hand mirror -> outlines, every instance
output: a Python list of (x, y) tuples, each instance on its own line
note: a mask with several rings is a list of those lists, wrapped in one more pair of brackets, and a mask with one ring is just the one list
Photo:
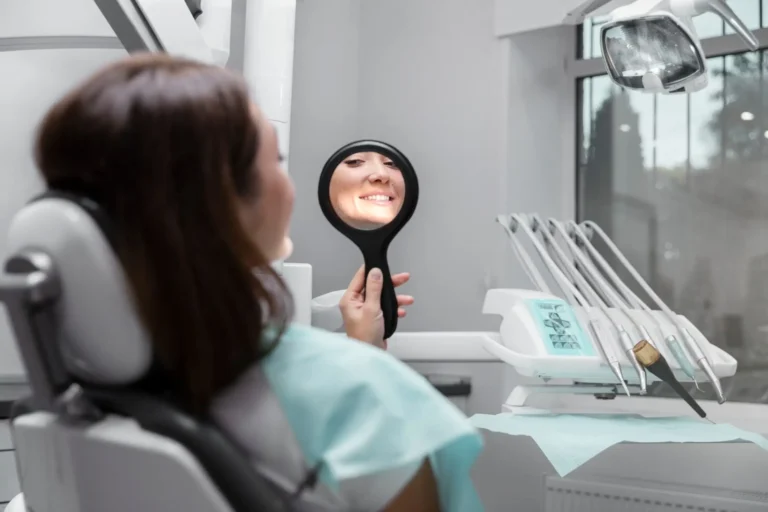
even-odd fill
[(363, 255), (366, 277), (372, 268), (379, 268), (383, 274), (383, 284), (381, 306), (384, 318), (384, 339), (388, 339), (396, 330), (398, 305), (387, 260), (387, 251), (390, 243), (414, 213), (418, 200), (418, 183), (415, 171), (405, 155), (389, 144), (371, 140), (364, 140), (347, 144), (335, 152), (324, 165), (319, 181), (318, 198), (323, 213), (331, 224), (358, 247)]

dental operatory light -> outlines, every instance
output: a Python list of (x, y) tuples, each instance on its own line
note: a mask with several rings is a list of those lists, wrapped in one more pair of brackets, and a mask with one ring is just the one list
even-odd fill
[[(600, 42), (604, 61), (609, 75), (613, 82), (625, 89), (664, 94), (699, 91), (708, 85), (706, 59), (693, 24), (693, 17), (709, 12), (719, 15), (741, 37), (749, 50), (756, 51), (759, 43), (754, 35), (723, 0), (637, 0), (612, 10), (600, 31)], [(584, 19), (611, 2), (611, 0), (587, 0), (566, 16), (564, 23), (569, 24), (581, 23)]]

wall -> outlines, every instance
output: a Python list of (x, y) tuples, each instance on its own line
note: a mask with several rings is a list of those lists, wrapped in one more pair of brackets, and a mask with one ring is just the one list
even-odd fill
[[(292, 260), (313, 263), (316, 295), (344, 287), (361, 260), (354, 247), (327, 224), (316, 202), (316, 179), (326, 158), (338, 147), (354, 138), (374, 137), (391, 142), (405, 151), (416, 167), (423, 188), (417, 213), (390, 249), (392, 269), (411, 271), (414, 279), (406, 290), (418, 298), (401, 330), (453, 330), (493, 328), (497, 320), (483, 318), (480, 312), (486, 288), (497, 286), (529, 286), (494, 219), (499, 212), (535, 210), (547, 215), (572, 215), (573, 88), (563, 69), (572, 41), (572, 29), (559, 27), (500, 39), (493, 36), (494, 1), (445, 1), (437, 11), (428, 1), (324, 0), (298, 0), (291, 119), (291, 172), (298, 191), (293, 233), (296, 249)], [(0, 167), (19, 171), (0, 173), (0, 219), (2, 224), (39, 186), (30, 155), (34, 126), (56, 96), (94, 69), (123, 53), (119, 50), (41, 50), (0, 53), (2, 69), (19, 70), (6, 74), (0, 101), (5, 120), (0, 122)], [(14, 0), (5, 12), (13, 12), (16, 24), (0, 23), (0, 35), (110, 35), (109, 30), (90, 0), (72, 0), (64, 13), (56, 0)], [(233, 46), (234, 55), (248, 74), (250, 55), (238, 56)], [(0, 319), (0, 338), (10, 338)], [(278, 109), (273, 117), (280, 122), (286, 111)]]
[(410, 289), (417, 301), (402, 324), (401, 330), (466, 329), (468, 320), (478, 328), (490, 324), (479, 315), (486, 287), (496, 274), (500, 232), (492, 220), (504, 203), (503, 189), (498, 186), (504, 173), (504, 45), (492, 36), (493, 11), (491, 2), (443, 1), (438, 9), (429, 1), (393, 0), (362, 2), (360, 45), (358, 135), (388, 141), (406, 153), (417, 171), (420, 181), (420, 200), (416, 214), (394, 241), (390, 250), (390, 268), (394, 271), (408, 270), (414, 279)]
[(324, 219), (317, 202), (317, 181), (323, 164), (335, 149), (356, 137), (358, 94), (358, 47), (360, 0), (297, 0), (295, 27), (293, 87), (291, 117), (291, 152), (290, 173), (295, 183), (296, 199), (291, 234), (295, 249), (290, 261), (305, 262), (313, 265), (313, 294), (317, 295), (345, 287), (360, 258)]
[[(497, 36), (508, 36), (560, 25), (570, 12), (577, 12), (585, 5), (597, 3), (590, 0), (538, 0), (534, 1), (526, 0), (495, 0), (495, 7), (494, 30)], [(614, 9), (619, 6), (629, 3), (633, 0), (608, 0), (606, 5), (594, 11), (591, 15), (601, 15)]]
[[(507, 135), (505, 139), (506, 163), (503, 178), (506, 195), (504, 212), (536, 212), (544, 218), (573, 219), (575, 215), (576, 192), (575, 169), (575, 133), (576, 89), (573, 79), (568, 75), (567, 66), (573, 54), (573, 27), (553, 27), (508, 37), (506, 116)], [(516, 257), (508, 249), (503, 256), (503, 267), (506, 286), (532, 288), (530, 281), (522, 276), (522, 270)], [(541, 271), (555, 294), (560, 290), (546, 271)], [(535, 263), (539, 264), (535, 251), (530, 243), (525, 243)]]
[[(5, 0), (0, 9), (0, 66), (3, 78), (0, 84), (0, 201), (0, 259), (4, 261), (6, 254), (6, 243), (4, 234), (13, 215), (23, 204), (43, 188), (32, 159), (32, 146), (37, 125), (46, 111), (63, 93), (89, 74), (105, 64), (125, 54), (123, 49), (56, 49), (51, 47), (92, 38), (114, 48), (114, 35), (92, 0), (67, 0), (66, 5), (59, 0)], [(13, 380), (21, 378), (21, 367), (3, 309), (0, 306), (0, 380)], [(17, 49), (30, 44), (42, 49), (21, 51)]]
[(495, 328), (498, 320), (482, 317), (481, 309), (486, 289), (499, 285), (530, 287), (494, 218), (502, 212), (535, 210), (547, 215), (572, 216), (574, 149), (574, 82), (566, 76), (565, 60), (572, 48), (572, 28), (558, 28), (498, 40), (493, 34), (494, 8), (493, 0), (445, 0), (437, 10), (428, 0), (297, 1), (291, 144), (291, 173), (297, 186), (297, 203), (292, 233), (296, 248), (292, 260), (310, 262), (314, 267), (316, 295), (345, 287), (361, 260), (354, 246), (329, 226), (317, 204), (316, 180), (327, 157), (342, 144), (358, 138), (376, 138), (392, 143), (406, 153), (418, 173), (421, 188), (417, 213), (392, 244), (389, 256), (391, 270), (412, 272), (412, 281), (405, 290), (416, 297), (416, 303), (400, 326), (401, 330), (458, 330)]
[[(497, 286), (529, 286), (494, 219), (501, 212), (535, 210), (548, 215), (569, 215), (572, 208), (572, 82), (565, 76), (564, 62), (572, 43), (570, 28), (555, 28), (499, 39), (493, 36), (494, 1), (445, 1), (437, 11), (428, 1), (325, 0), (297, 0), (293, 101), (291, 111), (291, 173), (297, 185), (297, 201), (293, 232), (296, 249), (292, 260), (313, 263), (316, 295), (344, 287), (361, 260), (355, 248), (328, 225), (316, 204), (316, 179), (326, 158), (338, 147), (354, 138), (373, 137), (391, 142), (405, 151), (416, 167), (423, 188), (417, 213), (393, 244), (390, 255), (392, 269), (412, 271), (413, 280), (406, 290), (418, 299), (401, 330), (453, 330), (493, 328), (497, 320), (483, 318), (480, 312), (486, 288)], [(122, 50), (48, 50), (0, 52), (0, 65), (6, 71), (0, 103), (4, 115), (0, 126), (0, 229), (4, 229), (13, 212), (40, 188), (30, 154), (35, 126), (44, 112), (61, 93), (100, 65), (123, 54)], [(90, 0), (71, 0), (64, 11), (57, 0), (6, 0), (0, 22), (0, 37), (43, 36), (111, 36), (110, 30)], [(237, 68), (253, 69), (255, 57), (232, 46)], [(0, 318), (0, 343), (10, 345), (8, 328)], [(278, 105), (272, 118), (283, 123), (287, 112)], [(4, 242), (0, 238), (0, 256), (4, 255)], [(12, 358), (0, 358), (15, 368)], [(257, 2), (247, 6), (254, 13)]]
[(3, 0), (0, 9), (0, 38), (40, 36), (51, 36), (55, 37), (66, 36), (74, 37), (85, 36), (104, 36), (113, 37), (114, 33), (92, 0), (67, 0), (63, 2), (59, 0)]

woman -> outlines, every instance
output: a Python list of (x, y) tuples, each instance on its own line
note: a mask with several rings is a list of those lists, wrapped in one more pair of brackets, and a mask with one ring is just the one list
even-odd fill
[[(366, 281), (359, 270), (341, 305), (348, 337), (290, 324), (291, 302), (282, 280), (271, 269), (270, 262), (284, 257), (290, 245), (287, 235), (293, 199), (293, 186), (281, 165), (275, 131), (250, 100), (243, 80), (222, 69), (160, 55), (143, 55), (121, 61), (96, 74), (53, 107), (42, 123), (36, 150), (37, 163), (49, 187), (85, 193), (100, 204), (114, 222), (116, 245), (139, 315), (150, 333), (157, 365), (177, 397), (195, 414), (211, 417), (259, 466), (269, 460), (279, 465), (292, 457), (317, 469), (320, 485), (311, 499), (327, 505), (326, 510), (473, 511), (480, 506), (469, 479), (469, 469), (482, 446), (478, 435), (460, 414), (416, 374), (374, 345), (383, 345), (383, 324), (379, 301), (381, 271), (373, 270)], [(258, 414), (266, 396), (277, 398), (279, 415)], [(291, 479), (290, 470), (271, 467), (273, 480), (282, 485)], [(288, 454), (280, 443), (292, 439), (301, 452)], [(400, 297), (403, 307), (411, 300)]]
[(361, 152), (350, 156), (337, 166), (331, 178), (329, 194), (332, 206), (341, 219), (350, 226), (364, 230), (371, 230), (390, 223), (396, 216), (403, 204), (405, 189), (402, 173), (389, 158), (376, 152)]

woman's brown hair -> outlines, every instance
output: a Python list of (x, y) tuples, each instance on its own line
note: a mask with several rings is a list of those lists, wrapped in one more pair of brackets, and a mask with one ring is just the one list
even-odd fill
[(265, 355), (273, 344), (262, 338), (267, 326), (283, 331), (291, 316), (291, 304), (284, 285), (246, 233), (238, 218), (238, 201), (258, 198), (259, 184), (255, 167), (260, 138), (252, 114), (246, 85), (241, 78), (220, 68), (158, 54), (131, 57), (103, 69), (55, 105), (42, 122), (36, 148), (36, 161), (49, 187), (84, 192), (104, 208), (114, 225), (117, 250), (140, 315), (151, 336), (157, 365), (194, 413), (204, 413), (214, 396)]

